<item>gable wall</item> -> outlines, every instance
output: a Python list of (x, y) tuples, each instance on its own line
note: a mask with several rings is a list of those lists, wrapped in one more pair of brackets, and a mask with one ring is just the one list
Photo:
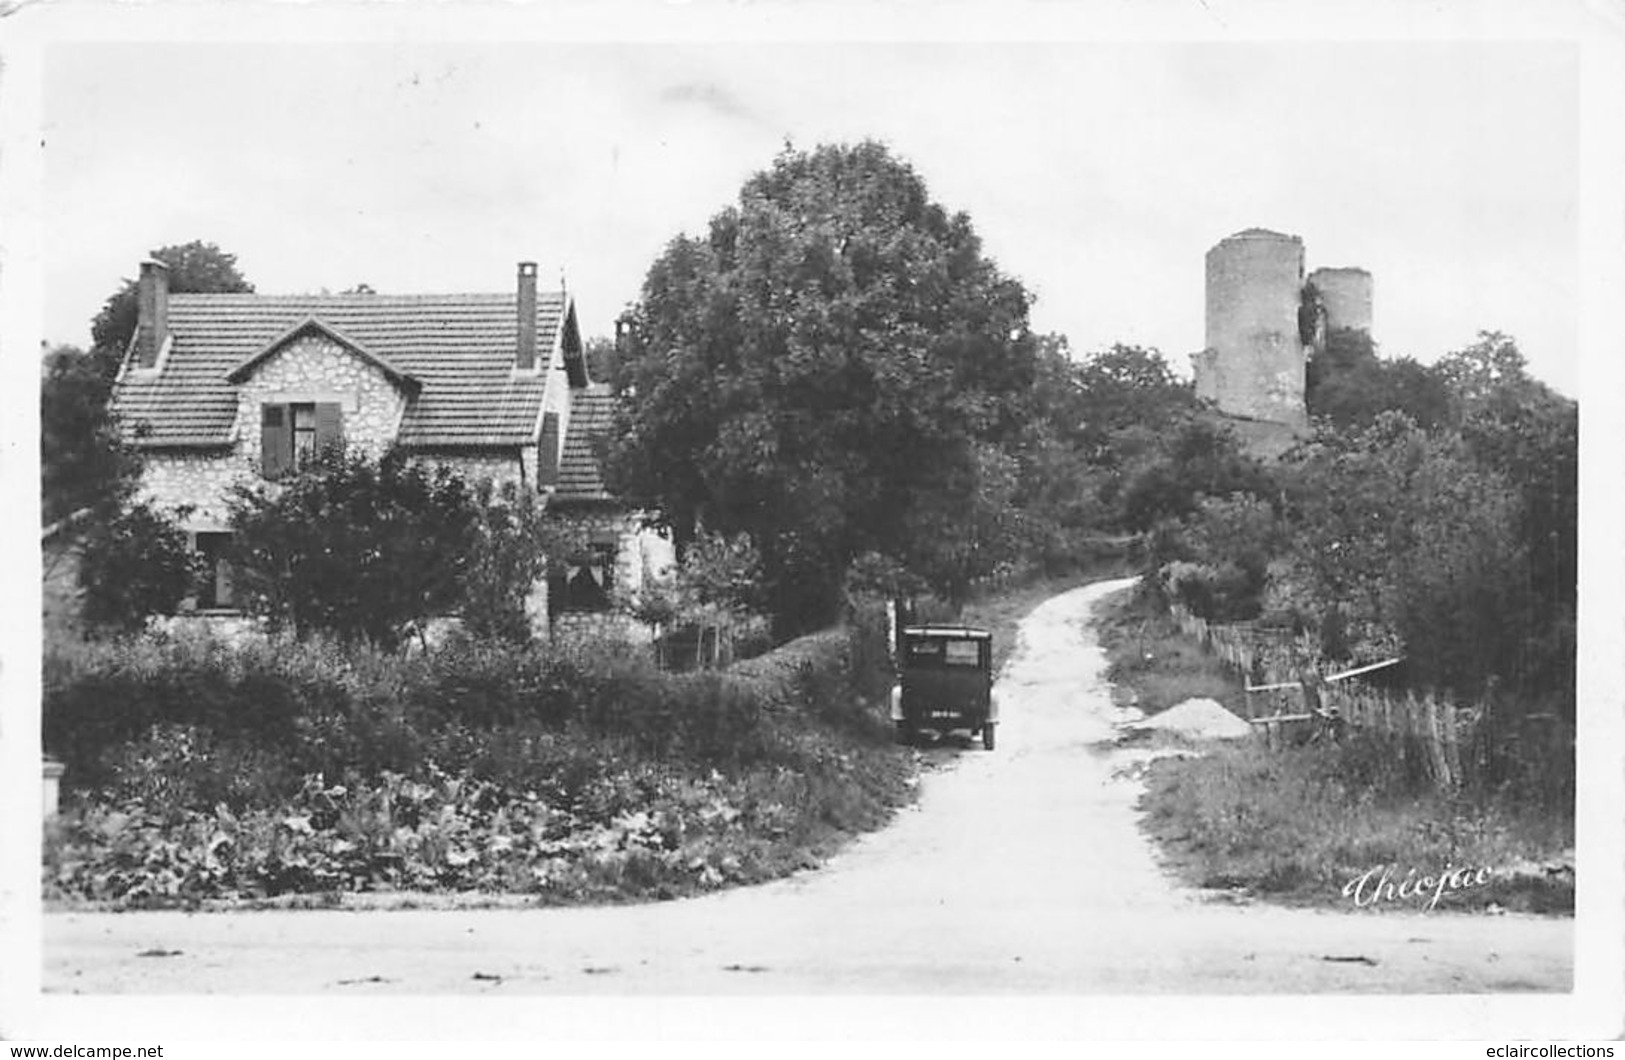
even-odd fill
[(397, 437), (407, 397), (377, 368), (324, 335), (308, 334), (298, 338), (260, 364), (239, 390), (238, 411), (234, 432), (238, 447), (258, 459), (261, 405), (269, 403), (336, 402), (342, 407), (343, 429), (346, 442), (376, 457)]
[(556, 414), (559, 428), (554, 440), (558, 448), (556, 452), (549, 454), (538, 454), (538, 459), (549, 459), (552, 467), (557, 468), (561, 460), (565, 441), (568, 435), (571, 407), (572, 393), (564, 360), (561, 340), (553, 349), (548, 367), (548, 378), (543, 400), (543, 414)]
[(227, 519), (225, 500), (234, 482), (258, 480), (260, 465), (261, 405), (268, 403), (337, 402), (341, 407), (345, 441), (377, 455), (396, 437), (406, 405), (406, 397), (380, 370), (326, 336), (307, 333), (263, 361), (240, 388), (231, 449), (222, 451), (151, 451), (145, 454), (141, 495), (164, 508), (191, 504), (196, 510), (183, 524), (192, 529), (224, 529)]

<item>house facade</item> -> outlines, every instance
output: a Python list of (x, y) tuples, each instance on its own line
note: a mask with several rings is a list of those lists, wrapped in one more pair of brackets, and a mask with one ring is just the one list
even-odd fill
[[(449, 466), (470, 480), (485, 479), (534, 491), (562, 518), (589, 520), (596, 552), (572, 560), (588, 560), (587, 579), (606, 592), (594, 595), (579, 578), (552, 578), (532, 595), (533, 619), (550, 630), (577, 612), (599, 614), (608, 604), (608, 587), (635, 588), (669, 561), (659, 539), (602, 488), (593, 436), (609, 427), (609, 393), (589, 381), (572, 297), (565, 291), (538, 291), (535, 263), (520, 263), (512, 293), (395, 296), (375, 294), (269, 296), (257, 294), (171, 294), (162, 262), (144, 262), (139, 281), (139, 321), (114, 390), (113, 406), (126, 441), (143, 455), (142, 497), (164, 508), (189, 507), (183, 526), (197, 551), (218, 557), (230, 539), (228, 499), (237, 483), (273, 482), (334, 441), (374, 456), (395, 445), (425, 463)], [(230, 569), (217, 560), (215, 577), (195, 604), (203, 612), (230, 613), (233, 609)]]

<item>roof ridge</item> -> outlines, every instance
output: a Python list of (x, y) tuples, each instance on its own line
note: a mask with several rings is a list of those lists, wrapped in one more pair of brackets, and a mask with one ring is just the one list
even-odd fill
[[(342, 302), (361, 304), (373, 304), (386, 301), (409, 301), (463, 299), (491, 301), (517, 302), (517, 292), (470, 292), (443, 291), (435, 292), (374, 293), (370, 294), (350, 293), (327, 293), (197, 292), (171, 292), (169, 300), (268, 301), (286, 302), (309, 301)], [(540, 290), (537, 297), (561, 303), (568, 300), (569, 292), (565, 290)]]

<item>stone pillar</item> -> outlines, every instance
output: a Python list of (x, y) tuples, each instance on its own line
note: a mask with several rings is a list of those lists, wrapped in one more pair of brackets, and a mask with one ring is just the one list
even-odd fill
[(65, 770), (64, 763), (46, 756), (42, 762), (42, 788), (43, 816), (48, 819), (55, 816), (59, 810), (60, 792), (60, 782)]

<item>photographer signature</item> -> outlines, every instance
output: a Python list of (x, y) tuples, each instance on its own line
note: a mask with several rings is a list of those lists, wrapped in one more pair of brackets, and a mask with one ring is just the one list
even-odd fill
[(1397, 867), (1379, 866), (1347, 881), (1342, 890), (1343, 896), (1351, 899), (1357, 908), (1375, 906), (1379, 903), (1426, 898), (1428, 911), (1434, 909), (1444, 894), (1482, 886), (1489, 882), (1492, 874), (1487, 867), (1448, 868), (1436, 875), (1422, 874), (1413, 866), (1401, 879), (1396, 879)]

